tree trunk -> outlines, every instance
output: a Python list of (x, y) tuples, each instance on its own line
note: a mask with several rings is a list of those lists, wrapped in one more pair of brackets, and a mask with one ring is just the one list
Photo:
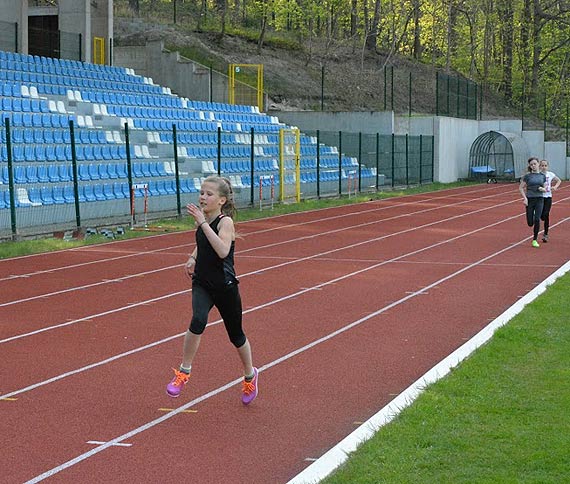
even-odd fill
[(420, 22), (422, 15), (420, 3), (420, 0), (412, 0), (413, 12), (414, 27), (413, 32), (413, 41), (412, 54), (413, 58), (417, 60), (421, 57), (422, 50), (421, 39), (421, 29)]
[(366, 49), (370, 51), (374, 51), (376, 50), (378, 35), (378, 27), (380, 19), (381, 0), (375, 0), (374, 11), (374, 15), (372, 21), (370, 25), (370, 30), (366, 38)]
[(504, 57), (503, 62), (503, 74), (504, 96), (507, 101), (511, 103), (513, 94), (512, 89), (513, 50), (514, 32), (513, 20), (514, 14), (512, 0), (503, 0), (503, 2), (498, 5), (498, 11), (499, 15), (502, 20), (501, 25), (501, 33)]

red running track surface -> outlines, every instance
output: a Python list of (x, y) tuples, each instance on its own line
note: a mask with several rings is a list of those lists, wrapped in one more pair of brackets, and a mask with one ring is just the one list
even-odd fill
[(182, 337), (190, 317), (190, 287), (181, 269), (194, 245), (194, 232), (170, 234), (0, 261), (0, 434), (3, 440), (0, 473), (2, 483), (38, 482), (48, 476), (50, 482), (107, 482), (286, 483), (315, 460), (566, 262), (570, 253), (570, 190), (565, 187), (555, 193), (550, 243), (533, 250), (517, 185), (481, 185), (239, 223), (236, 257), (244, 308), (244, 324), (260, 374), (260, 397), (247, 408), (240, 402), (240, 362), (214, 310), (194, 364), (192, 378), (179, 399), (168, 398), (164, 389), (180, 360)]

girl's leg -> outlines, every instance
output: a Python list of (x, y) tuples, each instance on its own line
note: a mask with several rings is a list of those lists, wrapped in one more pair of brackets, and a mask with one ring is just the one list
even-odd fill
[(531, 228), (534, 224), (534, 211), (533, 206), (531, 200), (533, 200), (529, 198), (528, 201), (526, 208), (526, 217), (527, 225)]
[(545, 200), (542, 197), (533, 199), (534, 218), (533, 231), (533, 240), (538, 240), (538, 234), (540, 230), (540, 218), (542, 213), (543, 207), (543, 200)]
[(546, 236), (548, 235), (549, 227), (549, 215), (552, 203), (552, 199), (551, 197), (548, 197), (544, 198), (544, 204), (541, 216), (541, 218), (544, 222), (544, 235)]
[(213, 301), (209, 293), (199, 285), (194, 284), (192, 291), (192, 304), (193, 314), (189, 329), (185, 335), (183, 347), (183, 354), (181, 367), (186, 370), (189, 370), (196, 354), (201, 340), (201, 336), (206, 326), (209, 313), (213, 305)]
[(242, 324), (242, 306), (240, 293), (237, 284), (222, 292), (216, 294), (215, 299), (215, 304), (221, 314), (229, 339), (236, 348), (244, 368), (244, 375), (248, 377), (252, 376), (254, 372), (253, 370), (252, 355), (250, 344), (243, 331)]
[(190, 370), (194, 358), (197, 352), (201, 339), (201, 335), (194, 334), (189, 330), (187, 330), (184, 340), (183, 349), (183, 355), (182, 359), (181, 368)]
[(244, 368), (244, 377), (251, 377), (254, 373), (253, 367), (251, 346), (250, 345), (249, 340), (246, 339), (246, 341), (241, 347), (237, 348), (238, 353)]

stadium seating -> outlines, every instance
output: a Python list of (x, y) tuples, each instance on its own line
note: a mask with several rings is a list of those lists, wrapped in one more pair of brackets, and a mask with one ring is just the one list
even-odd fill
[[(273, 175), (278, 183), (279, 129), (287, 127), (276, 118), (262, 113), (255, 107), (196, 101), (173, 95), (169, 89), (155, 84), (151, 79), (137, 75), (130, 69), (0, 51), (0, 153), (2, 194), (0, 208), (5, 207), (8, 181), (5, 118), (10, 120), (14, 182), (20, 191), (16, 201), (17, 207), (74, 203), (73, 178), (76, 169), (80, 202), (98, 202), (129, 198), (127, 159), (132, 161), (132, 182), (147, 184), (150, 197), (167, 197), (176, 193), (172, 127), (176, 125), (181, 194), (197, 193), (202, 177), (218, 172), (218, 142), (221, 146), (219, 171), (229, 176), (238, 188), (251, 186), (251, 161), (256, 174)], [(339, 181), (339, 154), (336, 148), (317, 144), (315, 137), (301, 135), (301, 183), (316, 183), (317, 149), (320, 156), (320, 181)], [(340, 176), (347, 177), (345, 170), (358, 169), (358, 160), (342, 155)], [(126, 151), (124, 125), (129, 127), (131, 152)], [(362, 176), (373, 180), (377, 176), (374, 169), (362, 169)], [(292, 157), (284, 163), (291, 171), (294, 166)], [(255, 132), (253, 154), (251, 143), (251, 130)], [(76, 144), (72, 151), (72, 136)]]

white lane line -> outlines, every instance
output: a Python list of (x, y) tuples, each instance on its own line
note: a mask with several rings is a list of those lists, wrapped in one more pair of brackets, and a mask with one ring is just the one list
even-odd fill
[[(11, 275), (7, 277), (0, 278), (0, 282), (6, 280), (11, 280), (18, 277), (22, 277), (45, 274), (69, 269), (73, 269), (84, 266), (118, 260), (127, 258), (152, 254), (168, 250), (185, 247), (193, 245), (193, 241), (191, 242), (148, 251), (143, 251), (135, 252), (125, 255), (69, 265), (18, 275)], [(316, 223), (354, 215), (380, 211), (397, 208), (408, 205), (418, 203), (418, 201), (388, 205), (365, 210), (355, 213), (345, 214), (299, 223), (283, 225), (279, 227), (246, 233), (248, 236), (274, 230), (284, 230), (288, 228)], [(454, 194), (443, 197), (433, 197), (420, 200), (420, 204), (432, 201), (456, 197), (474, 192), (480, 193), (480, 190), (475, 190), (460, 194)], [(86, 246), (67, 250), (77, 252), (89, 252), (96, 246)], [(35, 254), (8, 259), (0, 259), (0, 263), (17, 259), (42, 255), (47, 255), (46, 254)], [(488, 198), (510, 193), (510, 191), (500, 192), (501, 193), (485, 196), (480, 199)], [(98, 248), (111, 244), (111, 242), (103, 244), (97, 244)], [(127, 240), (117, 241), (114, 243), (128, 242), (133, 240)], [(55, 251), (48, 254), (53, 254), (64, 251)], [(474, 198), (469, 201), (477, 200), (480, 198)], [(174, 234), (161, 234), (161, 236), (170, 235)], [(470, 202), (461, 202), (460, 204)], [(158, 237), (159, 235), (151, 237)]]
[[(120, 443), (156, 426), (203, 401), (215, 396), (240, 383), (243, 378), (238, 378), (193, 400), (162, 416), (113, 439), (95, 448), (53, 468), (29, 480), (26, 484), (31, 484), (39, 482), (79, 463), (118, 443)], [(286, 361), (355, 327), (381, 314), (386, 311), (403, 303), (414, 297), (421, 292), (432, 288), (461, 274), (485, 261), (489, 260), (529, 240), (527, 236), (525, 238), (479, 260), (467, 267), (463, 268), (428, 285), (413, 294), (408, 295), (343, 327), (293, 351), (258, 368), (260, 373), (270, 368)], [(313, 481), (299, 481), (303, 482), (315, 482)]]
[[(108, 442), (103, 441), (100, 441), (91, 440), (86, 442), (86, 443), (92, 445), (103, 445), (107, 443)], [(127, 447), (131, 447), (132, 445), (133, 444), (125, 443), (116, 443), (111, 445), (114, 445), (112, 446)]]
[[(349, 249), (380, 240), (415, 231), (452, 220), (484, 211), (495, 209), (499, 206), (506, 205), (514, 203), (514, 200), (500, 204), (453, 216), (446, 219), (442, 219), (422, 225), (409, 228), (401, 231), (383, 235), (375, 238), (369, 239), (309, 256), (295, 259), (240, 275), (241, 278), (256, 274), (260, 274), (268, 271), (277, 269), (288, 265), (297, 263)], [(93, 318), (107, 315), (141, 306), (164, 299), (188, 293), (189, 289), (169, 294), (117, 308), (93, 315), (89, 315), (75, 320), (46, 327), (27, 333), (23, 333), (0, 340), (0, 344), (31, 336), (52, 330), (57, 329), (86, 321)], [(503, 220), (497, 223), (502, 223), (513, 218), (523, 216), (519, 214)], [(451, 238), (440, 243), (447, 243), (456, 239)], [(279, 243), (270, 245), (270, 246), (277, 245)]]
[[(474, 230), (465, 234), (460, 235), (416, 250), (353, 272), (340, 276), (307, 289), (303, 289), (294, 293), (275, 299), (244, 311), (245, 314), (265, 308), (297, 297), (301, 295), (341, 281), (382, 266), (454, 241), (500, 224), (519, 216), (517, 215)], [(24, 393), (71, 376), (117, 360), (145, 350), (149, 349), (177, 338), (181, 337), (186, 333), (180, 333), (166, 338), (94, 363), (62, 374), (11, 392), (4, 395), (0, 395), (0, 399), (11, 397)], [(458, 274), (474, 265), (470, 264), (453, 274)], [(407, 298), (412, 297), (416, 294), (420, 294), (426, 287), (407, 296)], [(552, 228), (570, 219), (570, 217), (552, 225)], [(211, 326), (221, 323), (221, 319), (208, 324)], [(484, 261), (493, 256), (493, 254), (487, 258), (483, 259), (476, 264), (481, 265)], [(430, 289), (437, 286), (437, 282), (435, 285), (428, 286)]]
[[(468, 203), (484, 198), (491, 198), (496, 196), (496, 194), (474, 199), (470, 199), (462, 202), (449, 204), (420, 210), (403, 215), (398, 215), (380, 220), (371, 221), (353, 226), (344, 227), (306, 236), (303, 236), (274, 243), (242, 250), (235, 253), (237, 257), (250, 252), (286, 244), (299, 242), (307, 239), (324, 236), (334, 233), (353, 229), (355, 227), (360, 227), (368, 225), (383, 223), (400, 218), (436, 210), (440, 208), (453, 207)], [(45, 297), (58, 295), (110, 283), (148, 274), (162, 270), (177, 268), (184, 266), (184, 264), (179, 264), (152, 271), (144, 272), (98, 282), (82, 286), (77, 286), (62, 290), (10, 301), (4, 303), (0, 303), (0, 307), (18, 304)], [(16, 277), (27, 277), (57, 270), (63, 270), (69, 268), (75, 268), (83, 264), (79, 264), (46, 271), (40, 271), (25, 275), (19, 276), (11, 276), (7, 279), (12, 279)], [(84, 263), (89, 264), (110, 261), (125, 258), (119, 257)], [(330, 216), (328, 220), (334, 218)], [(164, 249), (156, 249), (159, 251)]]

